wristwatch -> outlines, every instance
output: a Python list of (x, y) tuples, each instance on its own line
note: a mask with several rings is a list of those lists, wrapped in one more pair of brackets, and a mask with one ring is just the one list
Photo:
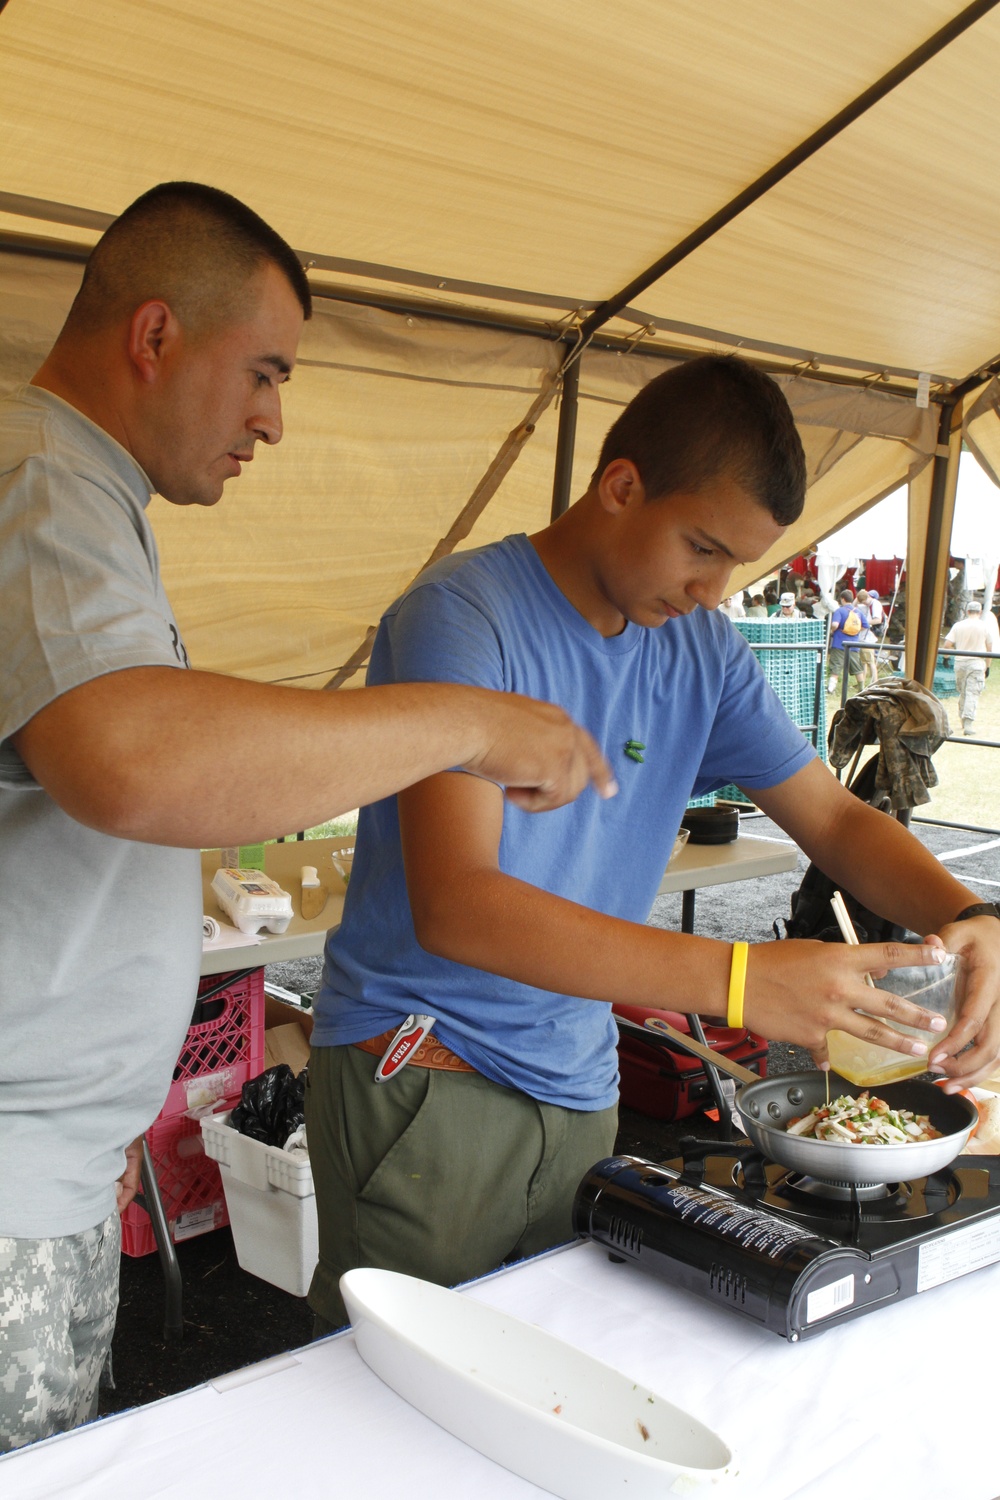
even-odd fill
[(970, 905), (960, 912), (953, 920), (960, 921), (983, 915), (991, 916), (1000, 920), (1000, 904), (993, 902), (985, 902)]

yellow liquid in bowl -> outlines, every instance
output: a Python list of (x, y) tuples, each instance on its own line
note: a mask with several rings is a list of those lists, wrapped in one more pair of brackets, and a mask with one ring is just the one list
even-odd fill
[(927, 1070), (927, 1057), (911, 1056), (867, 1042), (837, 1029), (826, 1033), (830, 1064), (834, 1071), (858, 1086), (867, 1087), (881, 1086), (921, 1074)]

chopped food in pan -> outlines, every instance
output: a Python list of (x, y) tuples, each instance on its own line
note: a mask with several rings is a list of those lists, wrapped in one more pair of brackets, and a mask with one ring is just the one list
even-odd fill
[(787, 1127), (787, 1134), (830, 1142), (857, 1144), (890, 1145), (924, 1142), (940, 1138), (943, 1133), (931, 1126), (928, 1115), (919, 1115), (905, 1109), (893, 1109), (883, 1100), (865, 1091), (855, 1098), (843, 1094), (830, 1103), (817, 1106), (806, 1116), (793, 1119)]

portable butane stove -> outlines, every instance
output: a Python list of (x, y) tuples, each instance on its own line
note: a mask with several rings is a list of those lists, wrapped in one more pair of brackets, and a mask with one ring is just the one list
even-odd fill
[(714, 1303), (729, 1307), (793, 1342), (1000, 1261), (1000, 1157), (965, 1157), (929, 1177), (906, 1183), (850, 1185), (806, 1177), (768, 1160), (754, 1146), (687, 1139), (680, 1142), (683, 1157), (657, 1165), (628, 1155), (608, 1158), (592, 1168), (578, 1188), (574, 1205), (574, 1229), (608, 1248), (611, 1260), (628, 1260)]

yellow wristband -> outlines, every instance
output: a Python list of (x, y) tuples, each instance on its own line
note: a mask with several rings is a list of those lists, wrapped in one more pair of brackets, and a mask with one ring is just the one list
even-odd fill
[(728, 992), (727, 1025), (732, 1028), (741, 1028), (743, 1024), (744, 995), (748, 953), (748, 944), (744, 942), (735, 942), (732, 946), (732, 956)]

